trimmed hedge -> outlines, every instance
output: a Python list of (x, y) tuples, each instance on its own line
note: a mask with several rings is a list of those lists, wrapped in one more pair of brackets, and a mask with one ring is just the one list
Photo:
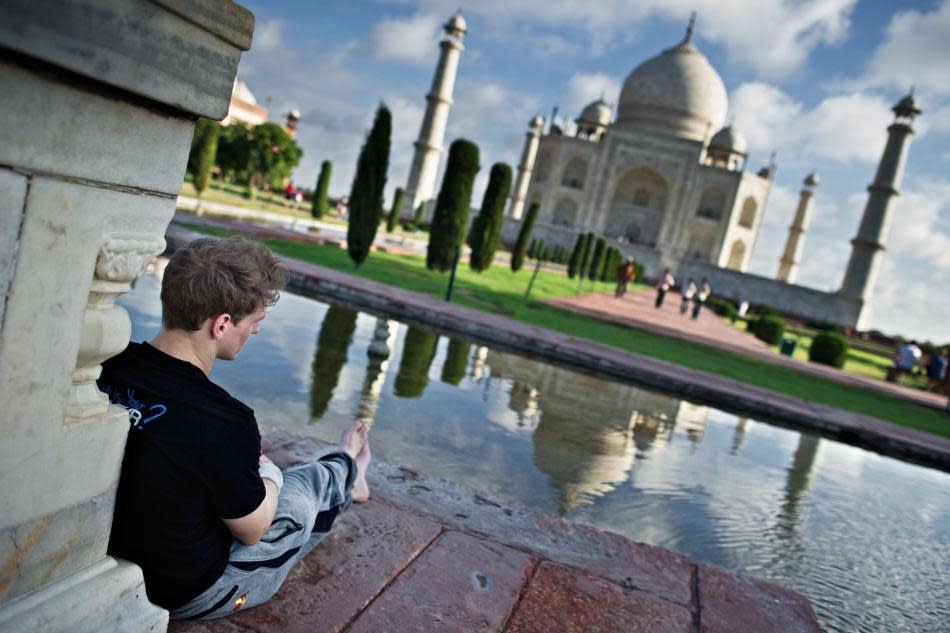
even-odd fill
[(511, 272), (518, 272), (522, 267), (530, 237), (539, 214), (540, 208), (539, 203), (533, 202), (526, 215), (523, 219), (517, 240), (512, 252), (510, 263)]
[(471, 251), (469, 262), (472, 269), (478, 272), (485, 270), (489, 267), (500, 244), (501, 231), (504, 223), (504, 206), (511, 189), (512, 173), (510, 166), (500, 162), (493, 165), (490, 172), (489, 181), (484, 194), (481, 208), (472, 226), (468, 241)]
[(387, 219), (386, 229), (387, 233), (391, 233), (395, 230), (399, 217), (405, 190), (401, 187), (397, 187), (394, 194), (394, 199), (392, 207)]
[(447, 272), (452, 268), (455, 258), (456, 250), (464, 243), (469, 223), (468, 219), (474, 180), (479, 168), (479, 149), (476, 144), (465, 139), (456, 139), (450, 147), (447, 163), (431, 224), (426, 263), (427, 269)]
[(385, 105), (381, 104), (377, 109), (372, 127), (360, 152), (349, 198), (349, 214), (347, 230), (347, 247), (350, 258), (357, 267), (365, 261), (375, 238), (383, 211), (383, 197), (389, 162), (392, 124), (391, 113)]
[(721, 317), (734, 320), (738, 317), (738, 312), (735, 306), (729, 301), (713, 297), (709, 297), (706, 302), (706, 305), (716, 314)]
[(779, 317), (769, 315), (765, 315), (749, 322), (747, 328), (751, 332), (759, 339), (771, 345), (776, 345), (780, 343), (784, 335), (785, 329), (785, 322)]
[(833, 331), (826, 331), (819, 334), (813, 339), (809, 352), (809, 361), (815, 362), (840, 368), (844, 366), (849, 350), (849, 345), (847, 340), (841, 335)]
[(312, 218), (320, 218), (327, 214), (329, 207), (328, 192), (329, 194), (329, 184), (332, 172), (332, 162), (326, 160), (322, 162), (312, 202), (311, 211)]

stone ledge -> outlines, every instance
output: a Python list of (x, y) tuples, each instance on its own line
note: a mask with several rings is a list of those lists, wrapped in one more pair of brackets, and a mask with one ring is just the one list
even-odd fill
[[(821, 633), (811, 603), (802, 595), (776, 585), (705, 564), (694, 564), (680, 554), (587, 526), (575, 524), (532, 509), (517, 502), (484, 495), (468, 487), (376, 460), (367, 476), (374, 496), (370, 504), (389, 509), (373, 511), (405, 513), (442, 526), (446, 530), (462, 532), (541, 561), (541, 566), (527, 584), (505, 630), (533, 631), (531, 614), (541, 607), (556, 611), (559, 625), (550, 631), (585, 631), (584, 624), (613, 622), (607, 614), (601, 619), (578, 612), (579, 605), (603, 601), (619, 608), (642, 612), (647, 623), (651, 614), (664, 614), (649, 631), (694, 631), (693, 624), (710, 633), (740, 631)], [(265, 448), (280, 467), (311, 460), (336, 448), (312, 438), (298, 438), (284, 431), (264, 433)], [(345, 551), (323, 555), (348, 557)]]
[(249, 48), (254, 19), (252, 14), (238, 4), (224, 0), (203, 0), (197, 3), (178, 0), (158, 0), (154, 2), (113, 0), (6, 0), (0, 22), (0, 46), (24, 55), (192, 114), (220, 120), (227, 114), (230, 96), (241, 52)]

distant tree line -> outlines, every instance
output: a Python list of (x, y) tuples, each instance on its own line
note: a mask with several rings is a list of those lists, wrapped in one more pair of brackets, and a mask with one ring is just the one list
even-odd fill
[(303, 151), (283, 128), (275, 123), (267, 122), (251, 127), (238, 123), (226, 125), (206, 119), (200, 119), (195, 129), (186, 171), (192, 176), (199, 195), (207, 188), (212, 169), (216, 165), (225, 179), (247, 185), (252, 190), (262, 188), (281, 189), (285, 180), (290, 177), (303, 155)]

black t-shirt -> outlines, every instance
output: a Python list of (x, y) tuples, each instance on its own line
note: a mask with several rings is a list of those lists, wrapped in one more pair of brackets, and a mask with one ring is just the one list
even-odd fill
[(147, 593), (152, 602), (168, 609), (178, 608), (208, 588), (221, 576), (227, 563), (233, 537), (221, 519), (241, 518), (253, 512), (265, 498), (265, 489), (258, 471), (260, 437), (253, 411), (211, 381), (198, 367), (168, 355), (145, 343), (131, 343), (125, 351), (105, 362), (97, 385), (116, 403), (129, 411), (130, 428), (119, 482), (109, 552), (142, 566)]

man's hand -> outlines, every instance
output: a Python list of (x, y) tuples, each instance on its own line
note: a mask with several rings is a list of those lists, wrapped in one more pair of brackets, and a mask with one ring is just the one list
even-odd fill
[(259, 464), (268, 463), (274, 463), (264, 454), (262, 452), (259, 458)]

